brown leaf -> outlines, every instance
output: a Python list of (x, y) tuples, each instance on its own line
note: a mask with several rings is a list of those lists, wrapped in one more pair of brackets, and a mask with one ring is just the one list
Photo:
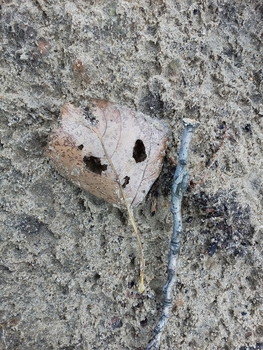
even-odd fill
[(48, 155), (57, 170), (63, 175), (85, 190), (117, 206), (122, 207), (126, 205), (136, 206), (143, 200), (153, 183), (159, 175), (170, 131), (169, 127), (162, 122), (128, 108), (103, 100), (92, 100), (90, 108), (87, 112), (66, 103), (62, 109), (60, 127), (52, 132), (48, 148)]

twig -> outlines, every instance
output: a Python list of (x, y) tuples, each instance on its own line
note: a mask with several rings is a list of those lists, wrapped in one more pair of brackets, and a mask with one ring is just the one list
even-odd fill
[(200, 124), (194, 120), (188, 119), (184, 119), (184, 127), (181, 138), (181, 143), (179, 153), (179, 159), (174, 176), (172, 190), (171, 210), (173, 217), (173, 228), (168, 259), (168, 264), (167, 279), (163, 289), (163, 305), (161, 315), (157, 324), (153, 332), (153, 337), (147, 346), (145, 350), (158, 350), (160, 347), (161, 337), (170, 316), (172, 306), (173, 294), (173, 287), (176, 281), (176, 268), (180, 247), (180, 240), (182, 233), (182, 222), (181, 207), (183, 195), (188, 185), (189, 175), (186, 167), (189, 148), (192, 135), (195, 129)]

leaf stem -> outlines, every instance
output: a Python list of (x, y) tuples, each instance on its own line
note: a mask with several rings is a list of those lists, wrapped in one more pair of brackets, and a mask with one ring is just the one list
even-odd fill
[[(139, 293), (143, 293), (145, 290), (144, 281), (145, 261), (142, 243), (141, 237), (141, 233), (139, 229), (138, 228), (136, 221), (134, 217), (133, 211), (131, 207), (128, 203), (126, 203), (127, 211), (128, 211), (129, 219), (132, 225), (134, 232), (136, 236), (139, 249), (140, 253), (140, 270), (139, 289), (138, 287)], [(124, 199), (126, 200), (125, 196), (124, 194)]]
[(129, 220), (133, 228), (137, 241), (139, 249), (140, 255), (140, 269), (139, 284), (139, 288), (138, 286), (139, 293), (143, 293), (145, 291), (144, 280), (145, 265), (145, 261), (142, 243), (141, 237), (141, 233), (136, 222), (131, 205), (128, 201), (124, 192), (120, 181), (119, 176), (111, 159), (104, 145), (102, 138), (99, 134), (99, 133), (94, 130), (98, 136), (100, 140), (104, 153), (114, 173), (117, 182), (119, 187), (121, 198), (125, 206), (128, 213)]
[(145, 350), (158, 350), (160, 347), (162, 333), (170, 317), (173, 298), (173, 287), (176, 281), (176, 269), (178, 257), (180, 249), (180, 239), (183, 232), (181, 208), (183, 195), (188, 185), (189, 176), (186, 168), (189, 148), (192, 135), (195, 129), (200, 124), (194, 120), (188, 119), (183, 119), (184, 127), (181, 138), (181, 143), (179, 153), (179, 158), (173, 180), (171, 204), (171, 210), (173, 217), (173, 227), (169, 250), (168, 260), (167, 279), (163, 289), (163, 305), (160, 318), (154, 329), (152, 338), (148, 344)]

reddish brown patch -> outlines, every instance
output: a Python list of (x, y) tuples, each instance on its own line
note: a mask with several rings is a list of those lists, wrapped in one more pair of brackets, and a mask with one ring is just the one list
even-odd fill
[(73, 69), (75, 72), (82, 73), (85, 71), (85, 66), (83, 62), (79, 59), (76, 59), (74, 63), (73, 64)]
[(38, 52), (42, 55), (47, 55), (49, 52), (50, 46), (49, 42), (45, 39), (44, 38), (40, 38), (36, 43)]

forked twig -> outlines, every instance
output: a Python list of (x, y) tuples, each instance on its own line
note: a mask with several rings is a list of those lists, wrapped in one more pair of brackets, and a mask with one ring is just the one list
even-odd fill
[(184, 127), (181, 138), (181, 143), (179, 153), (179, 159), (174, 176), (172, 189), (171, 210), (173, 217), (173, 228), (168, 259), (168, 264), (167, 279), (163, 289), (163, 305), (161, 315), (157, 324), (153, 332), (153, 337), (148, 344), (145, 350), (158, 350), (160, 347), (161, 337), (165, 327), (169, 319), (171, 311), (173, 298), (173, 287), (176, 281), (176, 268), (180, 247), (180, 239), (183, 231), (182, 228), (182, 220), (181, 207), (183, 195), (188, 185), (189, 176), (186, 168), (189, 148), (192, 135), (195, 129), (199, 124), (197, 121), (189, 119), (183, 119)]

